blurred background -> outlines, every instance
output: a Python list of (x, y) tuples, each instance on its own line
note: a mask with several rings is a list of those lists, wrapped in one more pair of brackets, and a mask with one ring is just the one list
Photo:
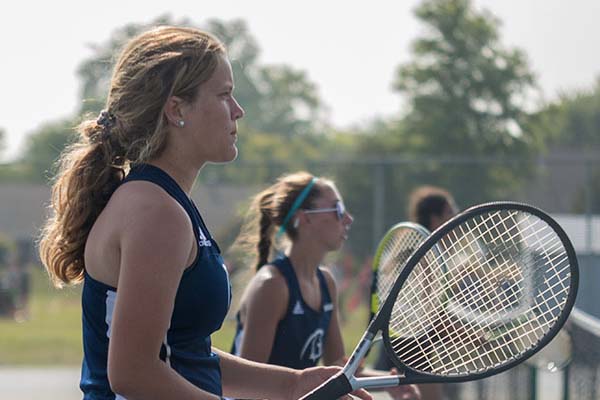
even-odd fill
[[(209, 30), (227, 44), (234, 71), (237, 99), (247, 112), (239, 127), (239, 159), (232, 164), (204, 167), (192, 195), (222, 249), (227, 249), (237, 236), (250, 197), (281, 174), (302, 169), (334, 179), (355, 219), (347, 245), (328, 262), (339, 280), (341, 309), (347, 353), (351, 351), (366, 326), (372, 255), (379, 240), (390, 226), (407, 218), (408, 193), (422, 184), (441, 186), (454, 194), (460, 208), (492, 200), (518, 200), (537, 206), (554, 216), (569, 234), (580, 261), (580, 289), (575, 311), (547, 354), (493, 378), (452, 386), (451, 399), (600, 399), (600, 79), (600, 33), (596, 23), (600, 8), (596, 1), (527, 1), (421, 0), (394, 6), (374, 0), (365, 8), (339, 2), (274, 5), (264, 2), (225, 2), (219, 7), (173, 3), (176, 12), (150, 2), (145, 10), (116, 2), (56, 7), (20, 2), (0, 30), (3, 55), (1, 81), (4, 95), (0, 105), (0, 281), (0, 394), (6, 399), (77, 399), (78, 369), (81, 361), (80, 288), (52, 289), (37, 257), (35, 243), (48, 203), (55, 162), (65, 146), (75, 139), (73, 128), (85, 117), (95, 116), (102, 110), (115, 56), (125, 40), (155, 24), (191, 25)], [(245, 257), (225, 251), (237, 299), (250, 273)], [(213, 338), (215, 345), (228, 351), (235, 328), (232, 319)], [(33, 9), (39, 29), (18, 18)]]

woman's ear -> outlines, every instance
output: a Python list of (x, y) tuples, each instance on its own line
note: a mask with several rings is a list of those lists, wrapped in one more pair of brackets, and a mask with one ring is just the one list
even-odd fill
[(178, 127), (182, 127), (185, 126), (185, 121), (183, 116), (183, 112), (184, 100), (176, 96), (170, 96), (167, 101), (164, 107), (164, 112), (167, 119), (170, 125)]

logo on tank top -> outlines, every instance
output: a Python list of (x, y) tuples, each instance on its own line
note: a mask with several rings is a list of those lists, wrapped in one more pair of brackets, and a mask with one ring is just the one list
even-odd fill
[(302, 315), (304, 314), (304, 310), (299, 300), (298, 300), (295, 305), (292, 312), (293, 315)]
[(306, 356), (313, 362), (319, 360), (322, 355), (323, 351), (323, 338), (324, 332), (322, 328), (318, 328), (309, 336), (302, 349), (300, 355), (300, 359), (305, 359)]
[(201, 228), (200, 227), (198, 228), (199, 234), (199, 241), (198, 245), (201, 247), (210, 247), (212, 246), (212, 242), (206, 238)]

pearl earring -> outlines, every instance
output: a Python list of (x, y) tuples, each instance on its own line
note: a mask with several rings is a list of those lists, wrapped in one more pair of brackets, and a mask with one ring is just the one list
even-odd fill
[(293, 226), (294, 228), (298, 228), (299, 224), (299, 220), (297, 217), (294, 221)]
[(183, 128), (185, 125), (185, 121), (183, 120), (179, 120), (178, 119), (177, 124), (180, 128)]

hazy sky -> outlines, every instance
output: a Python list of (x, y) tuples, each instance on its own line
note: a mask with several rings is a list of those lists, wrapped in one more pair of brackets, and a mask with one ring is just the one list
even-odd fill
[[(310, 79), (318, 84), (321, 97), (329, 107), (331, 123), (341, 127), (363, 122), (377, 115), (389, 115), (401, 109), (401, 98), (391, 91), (391, 83), (397, 66), (410, 60), (410, 43), (423, 29), (412, 13), (417, 0), (372, 0), (368, 1), (330, 0), (273, 0), (199, 1), (183, 0), (130, 2), (126, 0), (76, 1), (71, 0), (37, 1), (21, 0), (4, 5), (0, 18), (0, 91), (0, 125), (8, 134), (8, 149), (5, 156), (14, 157), (20, 149), (25, 136), (41, 124), (72, 115), (76, 109), (79, 89), (75, 71), (83, 59), (91, 55), (88, 44), (104, 42), (114, 29), (130, 22), (149, 22), (158, 16), (168, 13), (176, 19), (187, 17), (198, 24), (211, 17), (226, 20), (241, 18), (246, 20), (261, 49), (260, 63), (285, 63), (306, 71)], [(502, 20), (501, 39), (504, 45), (524, 49), (547, 99), (555, 98), (560, 91), (588, 88), (600, 74), (600, 0), (474, 0), (475, 6), (486, 8)]]

